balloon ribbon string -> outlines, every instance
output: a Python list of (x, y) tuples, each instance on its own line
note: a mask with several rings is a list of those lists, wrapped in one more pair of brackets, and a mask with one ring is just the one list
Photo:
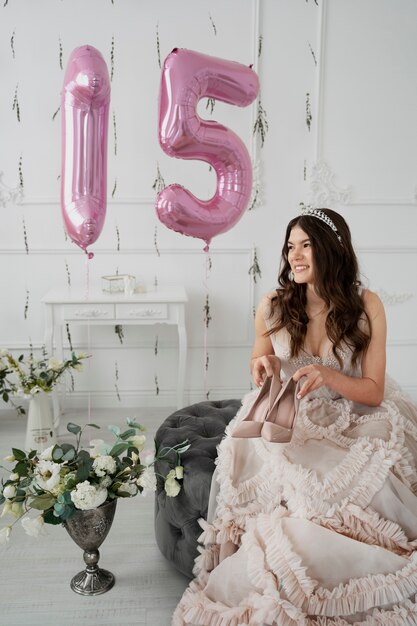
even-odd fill
[(210, 275), (211, 265), (210, 260), (209, 249), (207, 245), (204, 249), (205, 259), (205, 276), (203, 282), (206, 294), (205, 309), (204, 323), (203, 356), (203, 370), (204, 374), (203, 378), (204, 382), (204, 397), (207, 398), (208, 388), (208, 336), (209, 314), (207, 307), (209, 300), (209, 285), (208, 283)]
[[(85, 300), (89, 301), (90, 295), (90, 261), (91, 259), (87, 254), (86, 259), (86, 283)], [(88, 317), (87, 324), (87, 354), (90, 355), (91, 353), (91, 343), (90, 320)], [(91, 397), (90, 384), (89, 384), (87, 398), (88, 424), (91, 420)], [(88, 378), (89, 383), (91, 382), (91, 366), (89, 358), (87, 363), (88, 373)]]

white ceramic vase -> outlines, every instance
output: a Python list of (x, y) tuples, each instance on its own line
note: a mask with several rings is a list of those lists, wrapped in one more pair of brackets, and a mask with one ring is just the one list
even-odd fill
[(30, 398), (28, 410), (25, 449), (28, 450), (34, 449), (41, 451), (56, 443), (56, 439), (52, 412), (49, 394), (45, 392), (41, 391)]

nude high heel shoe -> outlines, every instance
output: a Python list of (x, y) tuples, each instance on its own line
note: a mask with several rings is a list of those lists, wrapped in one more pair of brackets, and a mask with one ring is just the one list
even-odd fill
[(266, 378), (254, 403), (247, 416), (240, 422), (236, 426), (230, 436), (237, 438), (255, 438), (261, 436), (261, 432), (264, 422), (280, 391), (282, 385), (279, 377), (274, 376)]
[(299, 391), (300, 385), (294, 381), (292, 377), (284, 384), (269, 411), (261, 430), (261, 435), (266, 441), (280, 443), (287, 443), (291, 440), (299, 406), (299, 402), (297, 395)]

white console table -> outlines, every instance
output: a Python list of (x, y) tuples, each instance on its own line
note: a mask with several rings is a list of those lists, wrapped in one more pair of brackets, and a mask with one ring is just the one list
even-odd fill
[[(180, 409), (184, 403), (184, 388), (187, 346), (187, 339), (185, 323), (185, 304), (188, 299), (184, 287), (168, 287), (141, 293), (137, 293), (127, 296), (122, 293), (112, 294), (92, 289), (88, 296), (79, 288), (54, 289), (48, 292), (42, 299), (46, 312), (45, 346), (50, 356), (54, 352), (53, 347), (55, 342), (57, 358), (63, 359), (63, 334), (66, 323), (77, 324), (112, 325), (144, 325), (167, 324), (176, 325), (178, 330), (179, 350), (177, 389), (177, 405)], [(57, 394), (54, 394), (54, 403), (55, 425), (59, 423), (60, 410)]]

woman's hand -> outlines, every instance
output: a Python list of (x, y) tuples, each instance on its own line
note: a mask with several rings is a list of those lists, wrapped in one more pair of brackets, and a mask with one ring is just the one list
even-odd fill
[(257, 357), (253, 357), (251, 363), (251, 371), (256, 387), (261, 387), (266, 377), (271, 377), (274, 375), (278, 377), (280, 376), (281, 362), (277, 356), (271, 354), (269, 355), (264, 355)]
[(292, 378), (297, 383), (302, 377), (306, 377), (302, 385), (297, 396), (300, 399), (304, 397), (309, 393), (318, 389), (323, 386), (327, 385), (328, 383), (330, 371), (328, 367), (316, 364), (305, 366), (296, 371)]

